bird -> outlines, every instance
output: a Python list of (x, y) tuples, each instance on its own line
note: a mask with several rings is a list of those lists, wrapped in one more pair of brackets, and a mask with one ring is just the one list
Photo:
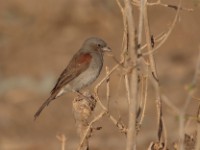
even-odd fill
[(37, 111), (34, 116), (35, 120), (41, 113), (45, 107), (49, 105), (49, 103), (64, 94), (68, 92), (73, 92), (80, 93), (80, 90), (92, 84), (98, 77), (102, 69), (103, 65), (103, 57), (105, 52), (110, 52), (112, 51), (110, 47), (108, 47), (106, 42), (100, 38), (98, 37), (90, 37), (85, 40), (82, 45), (80, 49), (74, 55), (67, 66), (64, 70), (60, 75), (53, 89), (51, 90), (49, 98), (41, 105)]

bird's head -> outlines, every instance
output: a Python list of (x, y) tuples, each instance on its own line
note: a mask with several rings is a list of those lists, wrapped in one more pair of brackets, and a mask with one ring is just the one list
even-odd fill
[(82, 46), (82, 49), (91, 51), (92, 52), (103, 52), (101, 53), (107, 52), (111, 52), (111, 48), (107, 46), (106, 42), (99, 38), (95, 37), (91, 37), (91, 38), (86, 39)]

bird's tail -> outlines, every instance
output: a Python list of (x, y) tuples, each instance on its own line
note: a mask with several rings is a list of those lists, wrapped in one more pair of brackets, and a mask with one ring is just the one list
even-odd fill
[(46, 106), (48, 106), (51, 101), (55, 99), (54, 96), (52, 99), (51, 95), (40, 107), (37, 111), (34, 116), (34, 120), (38, 119), (37, 118), (41, 113)]

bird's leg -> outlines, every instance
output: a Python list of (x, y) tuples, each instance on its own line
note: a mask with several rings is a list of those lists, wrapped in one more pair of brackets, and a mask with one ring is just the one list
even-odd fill
[(82, 99), (78, 99), (81, 100), (85, 99), (88, 103), (88, 105), (89, 105), (91, 110), (93, 111), (96, 105), (97, 100), (96, 100), (94, 96), (89, 93), (84, 94), (79, 91), (74, 91), (81, 96), (82, 96)]
[(93, 95), (88, 94), (87, 96), (82, 93), (79, 91), (75, 91), (76, 93), (87, 99), (95, 99)]
[(84, 94), (79, 91), (75, 91), (76, 93), (87, 99), (90, 98), (84, 95)]

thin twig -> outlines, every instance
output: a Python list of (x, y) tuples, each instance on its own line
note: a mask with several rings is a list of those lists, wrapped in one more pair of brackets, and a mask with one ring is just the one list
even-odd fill
[(96, 97), (95, 97), (100, 106), (103, 110), (105, 112), (106, 112), (107, 115), (114, 124), (121, 132), (126, 134), (126, 131), (127, 129), (123, 123), (121, 123), (111, 115), (106, 107), (105, 105), (104, 107), (104, 105), (99, 98), (97, 93), (96, 92), (98, 91), (95, 92), (96, 94), (95, 93)]
[(103, 112), (102, 112), (91, 121), (88, 126), (84, 133), (78, 148), (78, 150), (81, 150), (82, 145), (83, 147), (84, 142), (87, 137), (88, 134), (91, 129), (93, 124), (102, 118), (106, 113), (104, 110)]
[[(148, 1), (147, 5), (150, 6), (157, 6), (157, 5), (170, 8), (177, 10), (178, 10), (178, 6), (169, 4), (162, 3), (159, 1), (160, 2), (150, 3)], [(180, 10), (188, 11), (191, 12), (195, 10), (191, 8), (188, 8), (180, 7)]]
[[(163, 124), (162, 119), (162, 109), (161, 96), (159, 83), (158, 78), (156, 66), (153, 54), (151, 53), (149, 55), (150, 67), (152, 76), (150, 76), (154, 78), (154, 80), (152, 80), (155, 88), (156, 96), (157, 114), (158, 112), (157, 118), (158, 116), (158, 139), (160, 142), (161, 143), (162, 128)], [(151, 50), (153, 49), (151, 43), (151, 37), (149, 25), (147, 9), (147, 5), (145, 5), (144, 10), (144, 23), (146, 39), (148, 51), (149, 52), (153, 51)]]
[(168, 141), (167, 140), (167, 135), (168, 137), (167, 132), (166, 123), (164, 118), (162, 118), (163, 130), (164, 144), (163, 150), (167, 150), (167, 145)]
[(162, 40), (155, 48), (151, 49), (152, 50), (145, 53), (143, 53), (143, 56), (152, 54), (153, 53), (161, 47), (166, 41), (172, 32), (178, 20), (179, 15), (180, 11), (181, 3), (182, 5), (182, 0), (180, 0), (179, 3), (177, 11), (174, 19), (171, 25), (168, 30), (163, 36)]
[(124, 10), (120, 2), (118, 1), (120, 0), (116, 0), (117, 3), (120, 9), (122, 14), (124, 14)]
[(144, 0), (141, 0), (140, 5), (140, 12), (139, 17), (138, 32), (138, 49), (139, 47), (138, 51), (138, 55), (141, 55), (140, 47), (142, 42), (142, 35), (143, 31), (142, 33), (143, 26), (143, 22), (144, 12), (143, 8), (144, 10)]
[(98, 95), (98, 91), (100, 86), (101, 86), (103, 82), (107, 80), (109, 77), (110, 79), (110, 75), (121, 65), (121, 61), (120, 64), (115, 65), (110, 71), (108, 69), (108, 72), (107, 72), (105, 77), (95, 86), (94, 90), (95, 98), (97, 101), (97, 102), (100, 106), (110, 119), (120, 131), (126, 134), (126, 130), (127, 130), (124, 124), (121, 123), (110, 114), (107, 107), (105, 106), (104, 105), (101, 101)]
[[(160, 6), (173, 9), (176, 10), (178, 10), (178, 6), (170, 4), (163, 3), (159, 0), (155, 1), (157, 2), (147, 2), (147, 5), (150, 6)], [(180, 7), (180, 10), (191, 12), (195, 10), (191, 8)], [(142, 6), (140, 5), (142, 4), (137, 1), (133, 1), (132, 4), (138, 7)]]
[(107, 73), (105, 77), (96, 85), (94, 89), (94, 93), (98, 93), (98, 90), (100, 86), (101, 86), (103, 82), (105, 82), (110, 75), (115, 71), (116, 71), (117, 67), (118, 68), (122, 62), (120, 62), (120, 64), (116, 64), (109, 72), (110, 73)]
[(108, 113), (109, 114), (107, 114), (110, 119), (114, 124), (120, 131), (120, 132), (125, 134), (126, 136), (127, 134), (127, 127), (122, 123), (116, 120), (113, 116)]
[(142, 101), (143, 101), (142, 109), (141, 114), (140, 120), (139, 120), (138, 124), (141, 126), (144, 119), (146, 107), (147, 97), (148, 82), (148, 77), (144, 77), (143, 82), (144, 82), (144, 86), (142, 94), (143, 96), (141, 100)]
[[(110, 78), (109, 75), (106, 81), (106, 94), (107, 106), (109, 112), (109, 106), (110, 92), (110, 81), (109, 83)], [(109, 69), (106, 65), (106, 75), (110, 74), (109, 73)]]
[(129, 106), (130, 104), (131, 99), (130, 94), (130, 87), (129, 82), (128, 75), (126, 75), (124, 76), (125, 84), (126, 91), (128, 104)]

